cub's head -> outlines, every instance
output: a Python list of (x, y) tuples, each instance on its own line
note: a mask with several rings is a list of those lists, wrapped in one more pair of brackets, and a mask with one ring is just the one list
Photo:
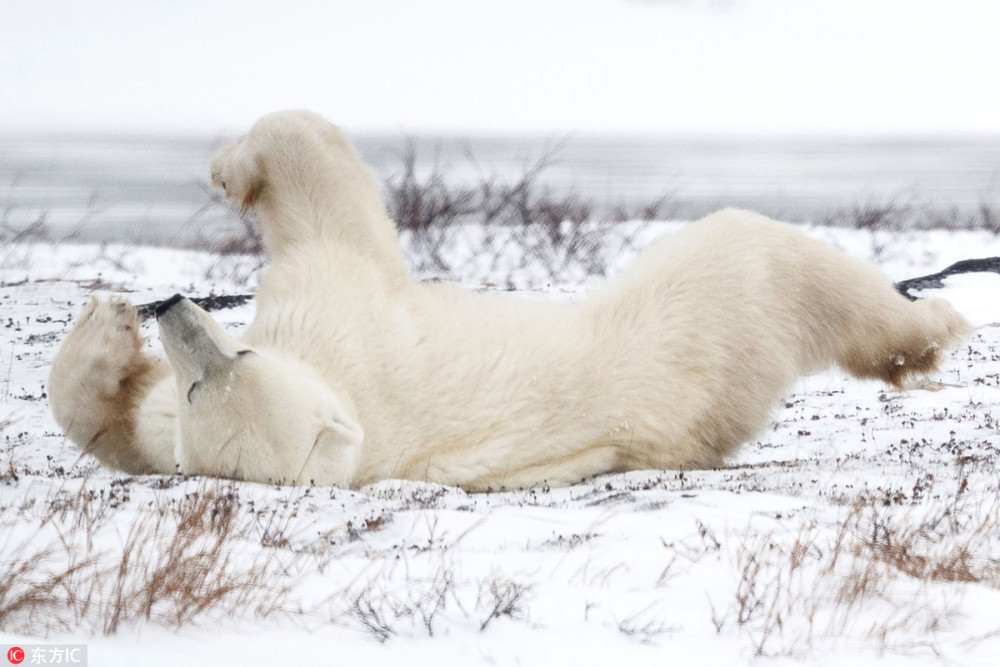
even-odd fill
[(177, 295), (156, 308), (161, 338), (174, 370), (178, 387), (180, 438), (177, 460), (185, 473), (214, 475), (263, 482), (349, 485), (355, 471), (357, 454), (364, 435), (352, 412), (311, 367), (301, 361), (271, 350), (253, 348), (227, 335), (211, 316), (189, 300)]

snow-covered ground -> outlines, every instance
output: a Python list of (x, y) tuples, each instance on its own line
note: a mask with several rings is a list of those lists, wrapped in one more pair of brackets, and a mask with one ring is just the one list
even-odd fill
[[(255, 259), (146, 247), (41, 244), (0, 247), (0, 631), (0, 643), (87, 643), (91, 665), (262, 664), (595, 664), (935, 664), (994, 665), (1000, 645), (1000, 434), (1000, 320), (1000, 276), (988, 274), (956, 278), (945, 295), (982, 328), (957, 350), (929, 388), (898, 392), (832, 371), (802, 379), (774, 412), (774, 424), (723, 469), (693, 472), (645, 471), (603, 476), (573, 487), (481, 494), (416, 482), (386, 481), (355, 491), (324, 487), (295, 488), (178, 477), (129, 477), (98, 466), (62, 437), (49, 412), (45, 387), (49, 363), (87, 298), (121, 292), (138, 304), (172, 295), (246, 292), (254, 283)], [(809, 232), (882, 267), (893, 280), (931, 273), (961, 258), (1000, 255), (1000, 238), (977, 232), (878, 232), (816, 228)], [(492, 285), (530, 290), (532, 298), (578, 298), (592, 283), (569, 273), (564, 281), (518, 258), (463, 262), (459, 277), (472, 287)], [(252, 318), (253, 304), (215, 314), (236, 332)], [(664, 222), (641, 231), (638, 246), (677, 227)], [(145, 324), (151, 347), (158, 348), (155, 325)], [(616, 266), (630, 257), (613, 245)]]

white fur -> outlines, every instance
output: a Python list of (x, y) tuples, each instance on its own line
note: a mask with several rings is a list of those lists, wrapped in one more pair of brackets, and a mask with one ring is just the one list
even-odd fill
[[(183, 300), (161, 318), (161, 333), (176, 376), (161, 379), (131, 405), (132, 441), (117, 447), (149, 454), (141, 467), (166, 472), (162, 422), (153, 439), (147, 419), (179, 420), (175, 459), (184, 471), (259, 480), (360, 485), (390, 477), (426, 480), (476, 489), (569, 484), (598, 473), (641, 468), (714, 467), (766, 425), (773, 404), (799, 375), (837, 364), (856, 375), (902, 385), (911, 374), (934, 370), (942, 349), (968, 332), (968, 324), (944, 301), (907, 302), (878, 272), (784, 225), (745, 211), (723, 210), (654, 245), (631, 269), (584, 303), (540, 303), (506, 295), (473, 293), (446, 283), (420, 284), (409, 276), (375, 182), (338, 131), (313, 113), (286, 112), (266, 117), (212, 162), (213, 180), (236, 205), (256, 210), (272, 262), (261, 278), (256, 317), (241, 341), (234, 341), (191, 303)], [(106, 415), (94, 397), (65, 390), (74, 370), (120, 367), (122, 350), (73, 332), (54, 363), (50, 386), (56, 420), (81, 447)], [(121, 466), (110, 444), (101, 460)], [(197, 382), (190, 404), (185, 394)]]

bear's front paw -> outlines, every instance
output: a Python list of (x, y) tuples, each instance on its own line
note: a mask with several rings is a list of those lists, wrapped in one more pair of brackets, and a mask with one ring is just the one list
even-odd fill
[(241, 139), (221, 150), (211, 163), (211, 181), (213, 186), (222, 190), (226, 198), (245, 212), (257, 203), (264, 189), (265, 180), (262, 160), (250, 153), (245, 139)]

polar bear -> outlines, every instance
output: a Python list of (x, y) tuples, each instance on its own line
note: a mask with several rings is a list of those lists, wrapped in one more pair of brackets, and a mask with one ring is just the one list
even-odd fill
[(653, 245), (629, 270), (581, 303), (544, 303), (504, 294), (471, 292), (449, 283), (419, 283), (410, 277), (377, 185), (337, 128), (311, 112), (284, 112), (264, 117), (212, 162), (212, 181), (235, 206), (256, 212), (271, 263), (261, 276), (255, 318), (241, 338), (232, 338), (196, 304), (177, 295), (156, 309), (167, 362), (142, 353), (134, 308), (122, 301), (90, 302), (54, 360), (49, 387), (55, 419), (74, 443), (104, 462), (130, 472), (205, 474), (266, 482), (331, 484), (355, 487), (386, 478), (425, 480), (472, 490), (572, 484), (595, 474), (636, 469), (685, 469), (717, 466), (767, 424), (773, 405), (799, 376), (836, 364), (849, 373), (903, 387), (911, 376), (935, 370), (946, 347), (959, 341), (971, 328), (944, 300), (906, 301), (878, 271), (784, 225), (748, 211), (722, 210)]

